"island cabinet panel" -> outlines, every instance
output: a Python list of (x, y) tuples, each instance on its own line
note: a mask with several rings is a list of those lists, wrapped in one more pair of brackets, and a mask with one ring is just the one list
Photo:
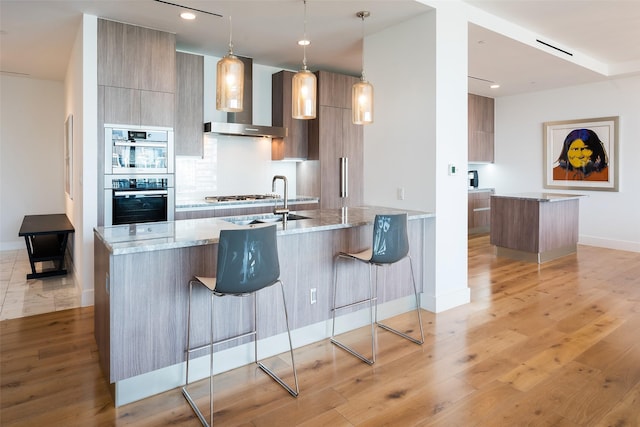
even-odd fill
[(543, 195), (539, 198), (531, 197), (525, 197), (491, 196), (491, 220), (490, 243), (497, 246), (497, 254), (527, 261), (532, 261), (540, 263), (576, 252), (578, 236), (579, 202), (578, 197), (574, 196), (550, 195)]
[[(111, 383), (184, 362), (185, 358), (189, 280), (194, 276), (216, 276), (217, 244), (211, 244), (163, 250), (115, 255), (109, 253), (97, 237), (95, 242), (96, 267), (95, 271), (96, 303), (95, 334), (105, 375)], [(372, 224), (326, 231), (278, 235), (278, 252), (280, 264), (280, 278), (284, 282), (291, 328), (298, 329), (331, 319), (334, 254), (340, 251), (359, 251), (369, 246), (372, 238)], [(217, 340), (249, 331), (253, 324), (252, 298), (223, 297), (214, 299), (214, 333)], [(286, 331), (280, 290), (277, 284), (258, 293), (258, 339), (266, 338)], [(412, 295), (408, 261), (394, 265), (379, 276), (381, 285), (378, 297), (381, 303)], [(340, 268), (338, 298), (354, 298), (367, 290), (368, 267), (362, 263), (346, 262)], [(192, 319), (192, 344), (205, 344), (210, 335), (209, 293), (197, 286), (193, 292)], [(409, 224), (410, 245), (419, 292), (425, 279), (423, 271), (425, 220), (411, 220)], [(239, 345), (251, 339), (247, 339), (216, 346), (216, 351)], [(317, 289), (317, 303), (310, 304), (311, 288)], [(343, 325), (347, 331), (351, 325)]]

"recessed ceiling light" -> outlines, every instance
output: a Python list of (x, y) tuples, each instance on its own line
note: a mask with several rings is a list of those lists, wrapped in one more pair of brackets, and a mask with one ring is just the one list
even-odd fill
[(496, 89), (500, 87), (500, 85), (498, 84), (494, 84), (490, 85), (490, 88), (492, 89)]
[(181, 18), (187, 20), (194, 20), (196, 19), (196, 15), (194, 13), (190, 12), (182, 12), (180, 15)]
[(298, 45), (302, 46), (306, 46), (310, 45), (310, 40), (303, 39), (298, 41)]

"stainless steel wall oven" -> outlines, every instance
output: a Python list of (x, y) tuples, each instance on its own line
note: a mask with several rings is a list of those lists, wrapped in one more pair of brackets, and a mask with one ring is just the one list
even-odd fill
[(104, 198), (105, 214), (105, 226), (174, 220), (175, 202), (175, 192), (173, 175), (140, 175), (138, 176), (121, 176), (117, 177), (111, 176), (109, 180), (105, 182)]
[(104, 226), (174, 220), (175, 202), (174, 167), (174, 151), (173, 130), (169, 128), (109, 125), (105, 126), (104, 197)]

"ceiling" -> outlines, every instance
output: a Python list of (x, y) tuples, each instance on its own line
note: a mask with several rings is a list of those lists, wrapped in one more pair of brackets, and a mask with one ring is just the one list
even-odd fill
[[(302, 0), (174, 0), (170, 2), (222, 16), (199, 12), (195, 21), (183, 21), (178, 15), (184, 8), (164, 2), (147, 0), (0, 0), (0, 70), (3, 74), (62, 81), (80, 22), (82, 13), (175, 33), (178, 49), (215, 56), (223, 56), (228, 48), (229, 15), (233, 16), (233, 41), (235, 54), (254, 58), (255, 63), (290, 69), (300, 69), (303, 49), (295, 43), (304, 33), (304, 5)], [(497, 24), (491, 19), (472, 20), (469, 31), (469, 92), (496, 97), (603, 80), (631, 74), (640, 74), (640, 0), (605, 0), (593, 1), (571, 0), (468, 0), (467, 3), (498, 18)], [(361, 67), (361, 34), (372, 34), (431, 10), (429, 6), (413, 0), (374, 0), (364, 1), (308, 0), (306, 33), (312, 44), (307, 49), (309, 69), (324, 69), (358, 75)], [(526, 40), (503, 36), (514, 29), (524, 28), (541, 39), (574, 54), (582, 63), (545, 47), (531, 47)], [(362, 10), (370, 11), (372, 15), (363, 22), (355, 14)], [(489, 82), (499, 83), (501, 88), (489, 89)]]

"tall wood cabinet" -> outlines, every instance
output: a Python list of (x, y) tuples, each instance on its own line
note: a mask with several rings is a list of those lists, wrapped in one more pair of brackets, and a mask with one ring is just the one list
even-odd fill
[(490, 163), (494, 163), (494, 99), (472, 94), (468, 94), (468, 161), (471, 163), (475, 162)]
[(177, 77), (175, 98), (176, 106), (176, 121), (174, 133), (175, 147), (175, 155), (203, 157), (203, 133), (204, 111), (203, 99), (204, 85), (204, 56), (196, 55), (180, 52), (176, 52), (176, 71)]
[(287, 128), (289, 134), (284, 138), (272, 138), (272, 160), (299, 159), (307, 159), (308, 155), (308, 124), (306, 120), (293, 119), (292, 114), (292, 80), (294, 73), (290, 71), (283, 70), (272, 75), (272, 125)]
[[(302, 192), (308, 189), (307, 195), (320, 196), (320, 208), (338, 208), (343, 206), (361, 206), (363, 202), (363, 177), (364, 173), (363, 144), (363, 127), (352, 123), (351, 98), (351, 87), (359, 78), (330, 72), (320, 71), (316, 73), (318, 80), (318, 103), (317, 118), (309, 121), (309, 159), (318, 161), (313, 165), (298, 165), (298, 184), (302, 183)], [(340, 158), (348, 158), (347, 186), (348, 198), (340, 198)]]
[(109, 123), (129, 125), (174, 127), (176, 73), (175, 64), (175, 35), (159, 31), (101, 19), (98, 22), (98, 84), (103, 89), (99, 91), (104, 97), (98, 101), (103, 103), (103, 123)]

